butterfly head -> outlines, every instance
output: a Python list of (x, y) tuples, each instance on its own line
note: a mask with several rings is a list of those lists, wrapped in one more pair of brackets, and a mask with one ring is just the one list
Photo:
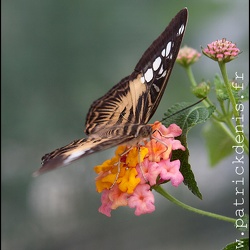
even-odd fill
[(143, 125), (142, 127), (141, 125), (141, 129), (140, 127), (138, 131), (138, 136), (142, 138), (149, 138), (151, 136), (152, 132), (152, 127), (149, 125)]

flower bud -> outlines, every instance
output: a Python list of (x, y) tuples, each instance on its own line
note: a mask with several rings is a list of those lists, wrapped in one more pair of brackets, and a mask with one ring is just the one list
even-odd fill
[(197, 97), (199, 98), (203, 98), (207, 96), (210, 91), (210, 84), (206, 82), (202, 82), (200, 83), (195, 87), (192, 89), (193, 94)]
[(186, 67), (194, 63), (199, 60), (200, 56), (201, 58), (201, 53), (200, 53), (196, 50), (192, 48), (185, 46), (184, 47), (180, 49), (177, 57), (176, 62), (180, 64), (185, 67)]

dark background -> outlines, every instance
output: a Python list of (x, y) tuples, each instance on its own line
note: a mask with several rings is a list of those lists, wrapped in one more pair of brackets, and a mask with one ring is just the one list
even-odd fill
[[(191, 213), (180, 208), (156, 194), (156, 211), (151, 214), (136, 217), (131, 209), (121, 208), (112, 212), (112, 217), (108, 218), (98, 212), (100, 204), (100, 194), (96, 193), (95, 188), (93, 167), (113, 155), (113, 150), (98, 153), (76, 162), (68, 167), (34, 178), (30, 175), (40, 166), (41, 156), (78, 138), (85, 137), (83, 132), (86, 113), (92, 102), (104, 94), (123, 77), (130, 74), (143, 52), (164, 29), (177, 12), (184, 7), (189, 8), (189, 20), (183, 43), (198, 49), (213, 41), (224, 37), (236, 43), (243, 52), (238, 59), (228, 64), (229, 77), (234, 77), (235, 72), (244, 73), (245, 78), (244, 83), (248, 84), (248, 34), (248, 1), (244, 0), (232, 1), (178, 1), (174, 0), (142, 1), (97, 1), (93, 0), (71, 1), (46, 0), (42, 1), (24, 0), (3, 0), (2, 5), (2, 170), (2, 250), (21, 249), (29, 250), (80, 249), (145, 249), (201, 249), (206, 250), (219, 249), (240, 236), (232, 224)], [(236, 209), (233, 203), (236, 199), (235, 186), (231, 181), (237, 179), (232, 162), (234, 156), (228, 158), (214, 168), (210, 167), (204, 146), (204, 141), (201, 135), (202, 124), (189, 133), (190, 161), (203, 197), (202, 201), (197, 199), (183, 184), (177, 189), (169, 186), (165, 187), (169, 192), (185, 203), (198, 208), (232, 217)], [(197, 101), (190, 91), (189, 83), (184, 71), (179, 65), (175, 65), (166, 91), (153, 120), (159, 120), (168, 107), (180, 101)], [(197, 80), (208, 79), (212, 80), (215, 73), (220, 73), (216, 63), (203, 57), (193, 68)], [(247, 157), (245, 157), (245, 193), (247, 198), (248, 188), (248, 177)], [(245, 129), (248, 130), (248, 119), (245, 119)], [(247, 203), (244, 207), (248, 211)]]

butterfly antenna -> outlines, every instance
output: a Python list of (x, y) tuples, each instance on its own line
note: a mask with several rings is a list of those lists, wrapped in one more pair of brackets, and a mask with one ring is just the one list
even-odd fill
[(205, 99), (207, 98), (205, 97), (200, 100), (196, 102), (195, 103), (188, 106), (180, 110), (179, 110), (176, 112), (162, 119), (160, 122), (162, 122), (171, 117), (175, 115), (188, 109), (198, 104), (204, 100)]

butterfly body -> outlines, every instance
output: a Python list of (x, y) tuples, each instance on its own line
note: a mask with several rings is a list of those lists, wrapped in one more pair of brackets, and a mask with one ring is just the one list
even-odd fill
[(135, 67), (134, 71), (128, 76), (124, 78), (103, 96), (95, 101), (91, 106), (86, 117), (85, 127), (85, 132), (88, 138), (77, 140), (46, 155), (42, 158), (42, 167), (34, 174), (36, 175), (58, 167), (67, 165), (76, 160), (84, 156), (122, 144), (136, 144), (141, 140), (150, 136), (152, 132), (151, 126), (147, 124), (150, 119), (156, 111), (165, 89), (174, 64), (182, 41), (187, 22), (187, 9), (185, 8), (178, 13), (163, 32), (152, 44), (145, 52)]

